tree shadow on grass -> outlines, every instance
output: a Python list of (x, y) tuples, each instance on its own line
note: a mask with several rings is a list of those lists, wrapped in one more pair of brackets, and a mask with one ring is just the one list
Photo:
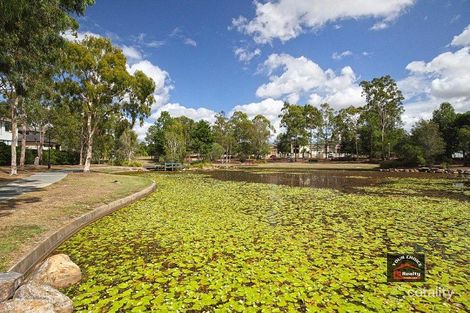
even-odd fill
[[(4, 200), (0, 201), (0, 221), (1, 223), (1, 218), (12, 214), (20, 207), (26, 204), (30, 204), (35, 203), (42, 201), (42, 198), (37, 196), (24, 196), (20, 197), (7, 200)], [(42, 190), (42, 188), (38, 188), (33, 191), (38, 191)]]

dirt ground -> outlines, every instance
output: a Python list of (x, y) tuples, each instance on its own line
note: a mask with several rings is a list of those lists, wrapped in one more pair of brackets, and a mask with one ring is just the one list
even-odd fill
[(16, 262), (26, 252), (32, 247), (62, 226), (66, 224), (71, 220), (100, 205), (108, 203), (143, 189), (151, 183), (148, 179), (138, 176), (115, 175), (95, 172), (86, 174), (80, 173), (71, 173), (63, 180), (40, 190), (24, 194), (15, 199), (0, 203), (0, 272), (5, 270)]

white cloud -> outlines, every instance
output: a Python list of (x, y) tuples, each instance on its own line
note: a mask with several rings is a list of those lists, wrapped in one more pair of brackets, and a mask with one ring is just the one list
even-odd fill
[(128, 60), (129, 61), (133, 62), (135, 61), (139, 61), (143, 59), (142, 53), (136, 48), (135, 47), (123, 45), (122, 47), (121, 47), (124, 54)]
[[(408, 64), (406, 68), (410, 73), (407, 77), (398, 82), (398, 86), (403, 92), (406, 99), (405, 106), (405, 113), (403, 118), (406, 128), (411, 128), (412, 124), (422, 118), (430, 118), (433, 110), (437, 109), (440, 103), (445, 102), (450, 102), (454, 107), (457, 112), (469, 111), (470, 105), (470, 47), (467, 46), (454, 52), (447, 52), (440, 54), (430, 61), (414, 61)], [(454, 37), (451, 46), (457, 46), (470, 45), (470, 25), (459, 35)]]
[(457, 98), (462, 97), (470, 101), (470, 47), (466, 47), (454, 52), (446, 52), (439, 55), (431, 61), (427, 63), (423, 61), (414, 61), (407, 65), (406, 69), (410, 72), (411, 76), (421, 79), (424, 84), (430, 84), (430, 94), (436, 97), (445, 98)]
[(408, 8), (415, 4), (416, 0), (331, 0), (327, 1), (323, 0), (274, 0), (265, 2), (255, 1), (256, 11), (256, 16), (250, 21), (244, 15), (232, 20), (232, 26), (240, 31), (253, 37), (256, 42), (263, 44), (269, 43), (274, 39), (278, 39), (284, 42), (299, 36), (303, 31), (319, 29), (326, 24), (348, 19), (372, 18), (380, 20), (371, 28), (376, 30), (385, 28)]
[[(302, 56), (297, 58), (286, 54), (271, 54), (264, 63), (262, 69), (266, 70), (269, 78), (269, 82), (260, 86), (256, 92), (257, 96), (263, 98), (285, 99), (290, 102), (295, 103), (299, 101), (302, 97), (309, 97), (309, 101), (313, 104), (318, 104), (322, 102), (329, 102), (334, 108), (340, 108), (352, 105), (356, 106), (364, 103), (361, 95), (362, 89), (357, 83), (357, 79), (355, 74), (351, 67), (347, 66), (342, 69), (339, 75), (330, 69), (324, 70), (316, 63)], [(282, 73), (276, 75), (273, 73), (279, 71)]]
[(88, 37), (94, 37), (98, 38), (102, 37), (102, 36), (96, 33), (90, 32), (82, 32), (76, 31), (78, 32), (73, 32), (70, 30), (67, 31), (62, 34), (62, 35), (66, 40), (71, 41), (79, 42), (82, 41)]
[(178, 103), (168, 103), (158, 108), (158, 109), (153, 115), (152, 113), (152, 118), (156, 120), (160, 116), (161, 112), (165, 111), (169, 113), (172, 117), (176, 117), (185, 116), (192, 119), (196, 121), (205, 120), (212, 124), (215, 122), (215, 118), (216, 112), (206, 108), (189, 108), (182, 105)]
[(470, 46), (470, 25), (468, 25), (460, 35), (454, 36), (454, 37), (451, 43), (452, 46)]
[(197, 47), (197, 43), (194, 39), (190, 38), (184, 38), (184, 44), (195, 47)]
[(254, 49), (256, 50), (250, 51), (249, 49), (241, 47), (239, 47), (234, 50), (235, 57), (236, 56), (240, 62), (248, 63), (255, 57), (260, 55), (261, 54), (261, 50), (258, 48)]
[(345, 50), (347, 51), (339, 52), (334, 52), (332, 55), (332, 59), (336, 60), (340, 60), (344, 58), (345, 57), (353, 55), (353, 53), (349, 50)]
[(145, 139), (146, 134), (150, 126), (154, 124), (147, 121), (145, 121), (142, 126), (138, 123), (137, 122), (133, 129), (136, 133), (139, 141), (144, 141)]
[(139, 70), (143, 72), (148, 76), (154, 80), (156, 86), (154, 95), (155, 101), (152, 107), (152, 111), (156, 110), (160, 107), (168, 102), (170, 90), (173, 89), (170, 78), (168, 73), (157, 66), (153, 64), (147, 60), (142, 60), (130, 66), (128, 64), (128, 71), (132, 74)]
[(240, 111), (246, 113), (250, 118), (254, 118), (258, 114), (264, 115), (272, 124), (278, 134), (280, 127), (280, 120), (279, 115), (281, 112), (284, 102), (280, 100), (277, 100), (270, 98), (258, 102), (241, 105), (237, 105), (233, 108), (229, 114), (230, 117), (235, 111)]

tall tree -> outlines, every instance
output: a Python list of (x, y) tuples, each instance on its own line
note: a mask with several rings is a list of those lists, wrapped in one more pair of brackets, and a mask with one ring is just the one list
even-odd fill
[(281, 119), (281, 127), (285, 128), (285, 133), (291, 144), (291, 150), (294, 150), (294, 156), (296, 161), (297, 157), (298, 149), (302, 146), (308, 144), (308, 134), (306, 128), (306, 121), (303, 107), (285, 102), (280, 115), (279, 116)]
[(81, 102), (86, 124), (86, 141), (87, 147), (84, 171), (89, 173), (93, 154), (93, 142), (99, 125), (113, 114), (131, 117), (133, 123), (137, 119), (143, 120), (150, 112), (150, 106), (153, 101), (152, 94), (155, 88), (154, 82), (143, 73), (138, 71), (132, 76), (127, 72), (125, 56), (119, 48), (114, 47), (108, 39), (89, 37), (79, 43), (73, 42), (68, 43), (66, 70), (64, 77), (64, 82), (72, 97)]
[(364, 109), (366, 113), (367, 122), (371, 128), (371, 134), (376, 128), (380, 131), (381, 154), (382, 159), (385, 160), (386, 156), (387, 146), (390, 142), (390, 138), (388, 137), (395, 129), (401, 125), (401, 116), (404, 110), (402, 102), (404, 98), (395, 81), (388, 75), (379, 78), (375, 78), (371, 81), (363, 81), (359, 84), (363, 87), (363, 95), (366, 99), (366, 105)]
[(340, 136), (341, 142), (341, 149), (343, 152), (356, 154), (355, 155), (357, 158), (359, 154), (359, 130), (360, 122), (361, 108), (351, 106), (338, 111), (336, 118), (336, 124), (338, 132)]
[(225, 156), (225, 162), (229, 162), (230, 157), (232, 153), (232, 150), (235, 140), (233, 129), (233, 125), (229, 119), (225, 115), (223, 111), (215, 115), (215, 122), (213, 126), (213, 130), (215, 141), (224, 148)]
[(200, 156), (204, 158), (208, 155), (212, 147), (213, 141), (214, 143), (214, 138), (210, 124), (206, 120), (201, 120), (196, 122), (193, 127), (190, 134), (191, 138), (191, 149), (195, 152)]
[(465, 164), (468, 165), (470, 162), (470, 125), (466, 126), (464, 126), (458, 129), (457, 137), (458, 139), (458, 148), (462, 150)]
[(324, 103), (320, 105), (321, 122), (319, 130), (319, 135), (324, 146), (325, 158), (328, 158), (329, 148), (330, 145), (334, 139), (336, 134), (335, 132), (336, 128), (335, 121), (335, 116), (333, 108), (327, 103)]
[(233, 126), (233, 131), (235, 142), (235, 148), (238, 155), (241, 160), (249, 158), (253, 151), (252, 150), (251, 140), (252, 132), (252, 123), (247, 114), (241, 111), (237, 111), (233, 113), (230, 122)]
[(19, 106), (21, 102), (21, 98), (27, 95), (30, 89), (35, 83), (36, 78), (46, 69), (56, 65), (60, 51), (64, 44), (64, 40), (61, 34), (68, 29), (78, 27), (72, 15), (80, 15), (84, 13), (86, 7), (94, 2), (93, 0), (44, 0), (40, 2), (25, 0), (2, 0), (0, 4), (0, 93), (8, 102), (13, 135), (11, 149), (11, 175), (17, 175), (16, 158), (17, 130), (17, 121)]
[(147, 132), (145, 139), (149, 147), (150, 152), (157, 161), (164, 156), (165, 152), (165, 140), (164, 135), (165, 131), (169, 126), (172, 123), (173, 119), (167, 111), (163, 111), (160, 115), (156, 121), (154, 125), (150, 126)]
[(186, 152), (184, 133), (183, 126), (179, 120), (173, 119), (171, 123), (166, 127), (164, 134), (164, 141), (165, 157), (167, 161), (181, 161), (184, 159)]
[(263, 155), (268, 154), (270, 150), (269, 139), (271, 137), (271, 133), (274, 132), (274, 128), (272, 126), (270, 122), (265, 116), (261, 115), (256, 115), (252, 120), (252, 129), (251, 140), (252, 150), (258, 160)]
[(435, 122), (422, 120), (415, 124), (411, 132), (411, 137), (413, 142), (420, 148), (421, 148), (422, 154), (427, 164), (431, 164), (432, 165), (436, 158), (440, 155), (445, 152), (445, 144), (441, 134), (439, 130), (439, 126)]
[(322, 119), (321, 112), (315, 107), (309, 104), (308, 104), (304, 106), (304, 108), (305, 124), (306, 128), (309, 132), (310, 154), (312, 158), (312, 154), (314, 142), (315, 133), (318, 132), (319, 128), (320, 128), (322, 123)]
[(439, 109), (433, 111), (432, 121), (438, 125), (440, 131), (445, 138), (446, 148), (445, 155), (447, 159), (451, 159), (453, 153), (456, 149), (458, 144), (457, 141), (457, 130), (455, 126), (455, 122), (457, 115), (452, 105), (447, 102), (445, 102), (440, 105)]

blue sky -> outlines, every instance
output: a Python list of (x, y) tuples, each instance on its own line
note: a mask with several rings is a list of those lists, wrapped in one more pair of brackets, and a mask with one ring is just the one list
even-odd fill
[(144, 127), (136, 130), (141, 136), (163, 109), (175, 115), (185, 114), (193, 118), (211, 120), (214, 113), (223, 110), (228, 113), (238, 108), (252, 115), (259, 113), (267, 115), (275, 124), (283, 100), (300, 103), (318, 104), (327, 100), (336, 110), (349, 105), (361, 105), (359, 81), (389, 74), (397, 80), (406, 97), (404, 123), (408, 127), (420, 118), (427, 117), (440, 102), (450, 100), (459, 111), (470, 110), (470, 27), (470, 0), (439, 1), (435, 0), (287, 0), (265, 1), (201, 0), (167, 1), (145, 0), (97, 0), (95, 5), (88, 9), (84, 18), (80, 18), (80, 32), (110, 37), (114, 44), (121, 46), (128, 57), (129, 71), (141, 69), (156, 80), (157, 88), (153, 114)]

